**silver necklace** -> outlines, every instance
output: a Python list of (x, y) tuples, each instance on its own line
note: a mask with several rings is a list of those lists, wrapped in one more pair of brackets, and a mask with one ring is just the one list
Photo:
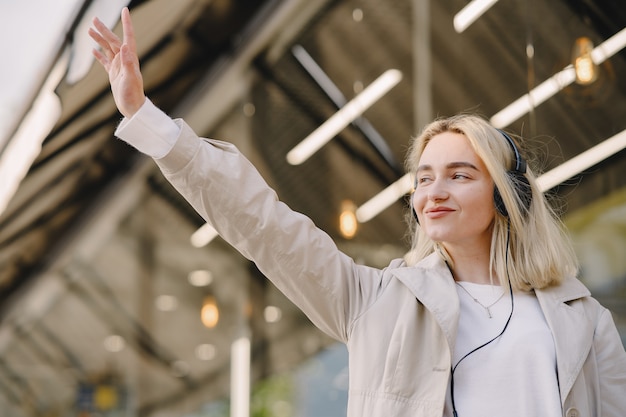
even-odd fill
[(504, 290), (502, 293), (496, 300), (487, 306), (483, 304), (475, 297), (462, 285), (459, 282), (455, 281), (456, 284), (466, 293), (479, 305), (487, 312), (488, 316), (491, 320), (492, 314), (490, 308), (494, 306), (504, 295)]

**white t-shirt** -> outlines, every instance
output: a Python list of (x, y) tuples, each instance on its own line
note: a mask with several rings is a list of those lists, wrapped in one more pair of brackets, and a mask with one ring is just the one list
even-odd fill
[[(510, 322), (502, 336), (468, 356), (459, 363), (454, 373), (454, 397), (458, 417), (502, 417), (516, 414), (516, 410), (525, 409), (529, 416), (558, 417), (562, 416), (561, 404), (557, 379), (555, 346), (551, 333), (534, 292), (514, 292), (514, 311)], [(507, 288), (502, 298), (503, 287), (461, 282), (466, 291), (456, 285), (460, 303), (460, 317), (455, 349), (453, 355), (453, 367), (469, 352), (501, 333), (511, 312), (511, 299)], [(451, 394), (449, 387), (444, 416), (452, 416)], [(472, 299), (477, 298), (485, 307), (494, 303), (488, 311)]]

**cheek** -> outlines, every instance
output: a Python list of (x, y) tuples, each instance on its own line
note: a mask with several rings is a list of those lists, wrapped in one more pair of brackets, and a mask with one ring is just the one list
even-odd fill
[(425, 203), (424, 204), (425, 199), (424, 196), (420, 195), (423, 193), (416, 191), (412, 193), (411, 200), (411, 205), (413, 209), (416, 213), (420, 213), (422, 208), (423, 208)]
[(489, 188), (490, 189), (486, 189), (478, 190), (473, 196), (474, 200), (471, 211), (477, 214), (486, 219), (489, 223), (495, 215), (495, 205), (493, 197), (493, 190)]

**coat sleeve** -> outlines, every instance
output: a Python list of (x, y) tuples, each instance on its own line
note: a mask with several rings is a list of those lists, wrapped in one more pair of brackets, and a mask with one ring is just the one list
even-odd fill
[(305, 216), (292, 210), (280, 201), (255, 168), (232, 144), (220, 141), (198, 138), (184, 122), (177, 121), (181, 126), (181, 131), (174, 147), (168, 154), (156, 161), (164, 175), (206, 221), (216, 229), (221, 237), (247, 258), (255, 262), (260, 271), (267, 277), (323, 331), (338, 340), (346, 342), (351, 321), (374, 299), (381, 286), (382, 274), (380, 270), (359, 265), (338, 249), (330, 237)]
[(610, 311), (604, 308), (598, 320), (594, 338), (594, 347), (598, 368), (601, 416), (606, 417), (620, 417), (626, 415), (626, 353), (621, 339), (616, 327)]

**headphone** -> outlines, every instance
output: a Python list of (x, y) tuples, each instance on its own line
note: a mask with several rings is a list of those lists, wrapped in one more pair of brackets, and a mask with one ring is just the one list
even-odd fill
[[(515, 159), (515, 163), (513, 169), (506, 171), (513, 185), (515, 191), (519, 198), (520, 208), (523, 213), (528, 213), (532, 200), (532, 190), (528, 179), (525, 174), (527, 170), (527, 164), (513, 140), (508, 134), (501, 130), (497, 129), (507, 141), (513, 151)], [(497, 187), (494, 187), (494, 203), (497, 211), (505, 217), (508, 218), (508, 211)]]
[[(512, 138), (502, 130), (496, 128), (506, 140), (513, 152), (514, 156), (514, 164), (513, 168), (507, 171), (507, 175), (512, 183), (516, 193), (518, 195), (522, 213), (528, 213), (532, 200), (532, 190), (528, 179), (525, 175), (527, 168), (527, 164)], [(506, 218), (509, 216), (507, 208), (497, 187), (494, 187), (494, 204), (497, 211)], [(413, 215), (419, 225), (418, 216), (411, 202)], [(417, 176), (414, 182), (414, 190), (417, 189)]]

